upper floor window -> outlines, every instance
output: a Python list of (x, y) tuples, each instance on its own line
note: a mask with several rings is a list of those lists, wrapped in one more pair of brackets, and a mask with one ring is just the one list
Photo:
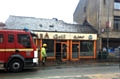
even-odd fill
[(84, 8), (84, 12), (86, 12), (86, 5)]
[(114, 16), (114, 30), (120, 30), (120, 16)]
[(114, 0), (114, 9), (116, 9), (120, 10), (120, 0)]
[(102, 3), (106, 4), (106, 0), (104, 0), (104, 2)]
[(0, 43), (3, 43), (3, 34), (0, 34)]

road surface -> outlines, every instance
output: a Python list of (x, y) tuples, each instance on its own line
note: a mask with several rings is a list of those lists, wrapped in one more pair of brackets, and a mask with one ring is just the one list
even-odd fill
[(1, 70), (0, 73), (0, 79), (120, 79), (120, 70), (118, 66), (100, 66), (84, 67), (68, 66), (55, 66), (53, 67), (40, 67), (32, 69), (26, 69), (23, 71), (18, 73), (14, 73), (6, 72)]

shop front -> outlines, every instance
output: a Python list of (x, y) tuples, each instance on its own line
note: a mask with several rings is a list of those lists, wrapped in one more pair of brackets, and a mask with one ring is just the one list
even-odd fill
[[(74, 33), (62, 33), (58, 32), (60, 33), (56, 32), (34, 32), (39, 36), (37, 37), (39, 38), (35, 39), (36, 45), (37, 45), (40, 50), (41, 48), (42, 48), (42, 44), (45, 43), (47, 44), (47, 50), (48, 60), (57, 60), (64, 61), (73, 60), (71, 61), (76, 60), (74, 61), (78, 60), (81, 60), (83, 58), (96, 58), (96, 46), (97, 34), (90, 34)], [(41, 61), (41, 56), (40, 51), (39, 49), (39, 52), (40, 59)]]

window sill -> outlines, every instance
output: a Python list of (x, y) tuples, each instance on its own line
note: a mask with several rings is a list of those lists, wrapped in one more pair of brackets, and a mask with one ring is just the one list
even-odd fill
[(113, 31), (118, 32), (120, 32), (120, 29), (113, 29)]
[(116, 11), (120, 11), (120, 9), (113, 9)]

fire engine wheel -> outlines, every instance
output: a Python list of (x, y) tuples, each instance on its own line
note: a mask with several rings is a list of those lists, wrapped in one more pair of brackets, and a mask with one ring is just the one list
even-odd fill
[(18, 72), (22, 71), (24, 67), (24, 63), (19, 59), (14, 59), (11, 61), (10, 62), (8, 66), (9, 67), (9, 71), (14, 72)]

